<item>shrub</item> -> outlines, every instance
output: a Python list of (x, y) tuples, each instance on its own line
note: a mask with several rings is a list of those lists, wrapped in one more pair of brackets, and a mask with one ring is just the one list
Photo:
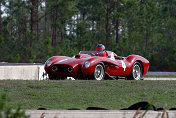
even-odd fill
[(21, 109), (20, 105), (18, 105), (17, 109), (13, 110), (12, 109), (11, 107), (8, 107), (6, 98), (6, 94), (2, 94), (0, 97), (0, 118), (27, 118), (31, 117), (26, 115), (24, 110)]

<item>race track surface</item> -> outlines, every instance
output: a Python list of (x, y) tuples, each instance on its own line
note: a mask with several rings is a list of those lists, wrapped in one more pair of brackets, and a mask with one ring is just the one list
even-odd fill
[(153, 78), (144, 78), (144, 80), (176, 80), (176, 78), (155, 78), (151, 77)]

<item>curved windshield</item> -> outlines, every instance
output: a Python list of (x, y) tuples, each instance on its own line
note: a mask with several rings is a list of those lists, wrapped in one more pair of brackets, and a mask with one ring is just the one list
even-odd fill
[(102, 55), (105, 51), (96, 51), (97, 56), (98, 55)]
[(98, 52), (95, 51), (80, 51), (79, 54), (86, 54), (91, 55), (91, 53), (95, 53), (94, 54)]

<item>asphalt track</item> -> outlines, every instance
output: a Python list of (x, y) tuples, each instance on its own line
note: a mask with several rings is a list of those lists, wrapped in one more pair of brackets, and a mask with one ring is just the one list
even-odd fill
[(176, 80), (176, 78), (144, 78), (144, 80)]

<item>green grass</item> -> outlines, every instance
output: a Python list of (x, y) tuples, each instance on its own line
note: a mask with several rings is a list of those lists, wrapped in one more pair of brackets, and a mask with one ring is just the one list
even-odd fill
[(162, 107), (167, 103), (167, 109), (174, 107), (176, 107), (175, 101), (176, 95), (176, 81), (138, 81), (116, 80), (98, 81), (90, 80), (92, 81), (85, 80), (77, 81), (79, 80), (73, 81), (68, 80), (62, 81), (25, 81), (19, 80), (15, 81), (7, 80), (0, 80), (0, 94), (6, 93), (7, 97), (7, 104), (12, 107), (17, 106), (19, 103), (23, 109), (36, 109), (40, 107), (44, 107), (48, 109), (65, 109), (74, 108), (85, 109), (90, 106), (99, 107), (115, 110), (129, 107), (131, 105), (137, 102), (144, 101), (152, 102), (156, 107)]

